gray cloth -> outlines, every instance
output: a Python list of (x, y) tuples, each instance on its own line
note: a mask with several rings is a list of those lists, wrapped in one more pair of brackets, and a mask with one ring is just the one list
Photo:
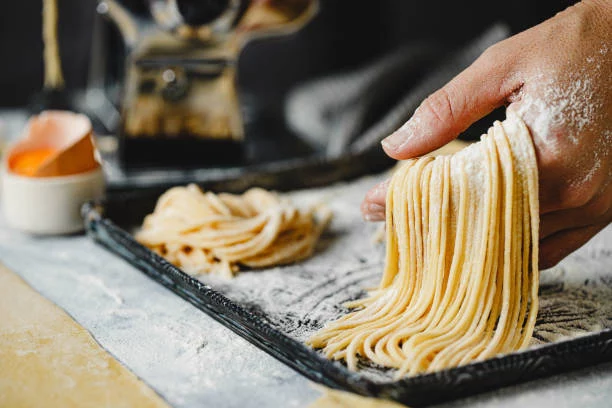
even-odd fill
[[(288, 125), (297, 134), (311, 144), (325, 151), (329, 157), (336, 157), (349, 152), (360, 152), (376, 146), (384, 138), (408, 120), (423, 99), (443, 85), (468, 66), (489, 46), (507, 37), (510, 31), (506, 25), (495, 24), (480, 36), (455, 53), (450, 53), (451, 58), (435, 58), (445, 51), (431, 44), (420, 43), (400, 49), (367, 66), (352, 73), (330, 76), (307, 83), (297, 88), (289, 95), (285, 113)], [(418, 73), (426, 71), (398, 98), (398, 102), (372, 123), (368, 123), (368, 119), (375, 115), (390, 93), (397, 92), (398, 83), (405, 84)]]

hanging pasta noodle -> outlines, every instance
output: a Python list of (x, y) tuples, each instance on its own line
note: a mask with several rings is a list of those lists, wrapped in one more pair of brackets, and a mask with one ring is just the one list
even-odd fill
[(57, 35), (57, 29), (58, 13), (57, 0), (43, 0), (43, 19), (44, 67), (44, 87), (50, 89), (56, 89), (64, 87), (64, 80), (62, 72), (59, 50), (59, 45)]
[(386, 266), (379, 287), (366, 298), (349, 303), (349, 308), (361, 308), (328, 324), (308, 340), (313, 347), (322, 349), (328, 358), (346, 360), (349, 369), (357, 369), (360, 357), (382, 366), (397, 369), (397, 377), (439, 370), (469, 363), (526, 347), (530, 343), (538, 308), (538, 234), (539, 216), (537, 164), (530, 134), (521, 119), (510, 112), (504, 123), (496, 122), (479, 142), (451, 156), (427, 157), (407, 161), (392, 177), (386, 199)]
[(241, 195), (204, 193), (195, 185), (171, 188), (159, 198), (154, 212), (145, 218), (142, 228), (136, 235), (137, 240), (190, 274), (213, 273), (231, 276), (238, 271), (240, 266), (259, 268), (292, 263), (310, 256), (320, 235), (330, 221), (331, 213), (323, 207), (300, 212), (290, 202), (262, 189), (254, 188)]

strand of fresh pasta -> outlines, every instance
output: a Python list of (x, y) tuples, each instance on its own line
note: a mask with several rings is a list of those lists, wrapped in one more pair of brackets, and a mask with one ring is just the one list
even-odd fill
[(357, 369), (360, 358), (397, 370), (399, 376), (435, 371), (510, 352), (528, 346), (537, 314), (538, 268), (538, 183), (535, 153), (528, 130), (520, 118), (509, 112), (507, 121), (495, 123), (480, 142), (451, 156), (427, 157), (407, 161), (392, 177), (386, 198), (387, 242), (385, 269), (379, 287), (366, 298), (351, 302), (347, 306), (359, 309), (329, 323), (308, 340), (313, 347), (322, 349), (328, 359), (345, 359), (350, 369)]
[(310, 256), (320, 235), (327, 225), (332, 215), (326, 208), (299, 211), (288, 201), (262, 189), (252, 189), (240, 195), (204, 193), (195, 185), (171, 188), (159, 198), (154, 212), (146, 217), (142, 227), (136, 236), (137, 240), (189, 273), (217, 273), (228, 276), (236, 273), (241, 265), (256, 268), (292, 263)]

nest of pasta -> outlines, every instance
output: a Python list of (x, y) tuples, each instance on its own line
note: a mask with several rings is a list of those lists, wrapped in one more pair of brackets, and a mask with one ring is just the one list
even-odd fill
[(209, 273), (232, 276), (243, 268), (262, 268), (293, 263), (311, 256), (319, 237), (331, 219), (331, 213), (325, 206), (314, 207), (304, 211), (297, 208), (287, 199), (259, 188), (253, 188), (241, 195), (222, 193), (203, 192), (195, 185), (171, 188), (159, 198), (153, 213), (146, 216), (141, 229), (135, 236), (138, 241), (188, 273), (195, 275)]

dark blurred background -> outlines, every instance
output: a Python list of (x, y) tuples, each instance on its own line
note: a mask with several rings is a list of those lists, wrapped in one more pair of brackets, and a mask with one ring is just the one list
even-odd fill
[[(276, 189), (312, 187), (380, 171), (394, 164), (381, 150), (379, 142), (405, 122), (421, 101), (470, 64), (487, 46), (543, 21), (572, 4), (572, 0), (461, 1), (343, 0), (186, 0), (59, 0), (59, 46), (66, 89), (57, 92), (41, 91), (43, 81), (42, 0), (3, 1), (0, 26), (0, 109), (13, 107), (12, 112), (24, 117), (41, 109), (58, 108), (84, 112), (92, 121), (95, 133), (109, 143), (97, 143), (105, 162), (109, 188), (119, 191), (146, 187), (163, 189), (176, 184), (232, 179)], [(224, 13), (207, 22), (188, 21), (184, 12), (178, 24), (165, 26), (156, 4), (175, 11), (186, 5), (201, 10), (223, 4), (232, 21), (221, 34), (212, 34), (210, 21), (220, 21)], [(504, 119), (503, 107), (472, 125), (458, 138), (477, 141), (495, 119)], [(127, 9), (129, 25), (138, 29), (129, 30), (110, 9)], [(139, 36), (120, 35), (137, 31)], [(59, 107), (57, 101), (70, 103)]]
[[(321, 0), (320, 14), (301, 33), (299, 42), (288, 45), (286, 39), (271, 39), (251, 52), (245, 49), (239, 76), (240, 88), (266, 101), (262, 105), (273, 114), (279, 107), (287, 90), (298, 83), (314, 76), (345, 70), (360, 65), (406, 42), (418, 39), (435, 39), (450, 45), (459, 45), (480, 32), (494, 21), (506, 21), (514, 32), (523, 30), (551, 16), (574, 2), (567, 0), (519, 0), (511, 2), (477, 1), (447, 1), (353, 0), (349, 1)], [(41, 88), (43, 74), (41, 28), (42, 0), (29, 0), (11, 1), (5, 0), (0, 18), (0, 106), (22, 106), (28, 103), (32, 95)], [(72, 89), (85, 86), (88, 76), (92, 31), (96, 0), (59, 0), (59, 28), (60, 48), (67, 87)], [(141, 13), (146, 13), (145, 0), (128, 0), (120, 2)], [(116, 58), (121, 58), (121, 53), (117, 52)]]

